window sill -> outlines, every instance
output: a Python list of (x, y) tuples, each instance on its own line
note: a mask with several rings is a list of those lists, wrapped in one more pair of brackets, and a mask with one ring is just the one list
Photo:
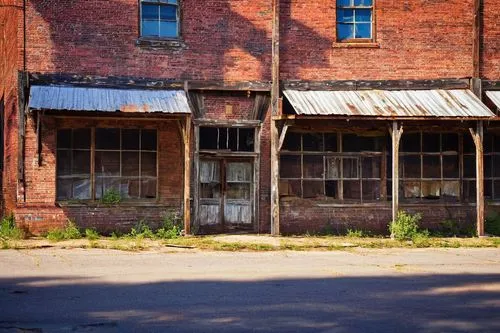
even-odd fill
[(182, 39), (166, 39), (146, 37), (141, 37), (136, 40), (136, 46), (147, 49), (163, 49), (180, 50), (188, 48)]
[(375, 42), (334, 42), (332, 46), (334, 48), (380, 48), (380, 44)]
[(104, 208), (127, 207), (151, 207), (166, 206), (158, 202), (155, 199), (151, 201), (142, 200), (138, 201), (123, 201), (117, 204), (106, 204), (96, 201), (87, 200), (73, 201), (57, 201), (56, 205), (63, 208), (66, 207), (77, 207), (100, 208)]

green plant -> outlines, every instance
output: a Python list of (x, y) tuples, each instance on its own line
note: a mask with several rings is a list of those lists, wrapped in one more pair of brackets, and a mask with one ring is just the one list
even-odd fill
[(347, 229), (347, 234), (346, 236), (350, 238), (362, 238), (366, 236), (364, 232), (362, 230), (352, 229)]
[(95, 240), (99, 239), (100, 237), (99, 233), (94, 229), (85, 229), (85, 236), (87, 239), (92, 241)]
[(77, 227), (74, 222), (70, 221), (68, 221), (67, 225), (63, 228), (59, 228), (51, 230), (47, 233), (46, 238), (51, 241), (58, 241), (74, 239), (80, 239), (82, 236), (80, 231)]
[(135, 238), (140, 239), (147, 238), (152, 239), (155, 237), (154, 233), (144, 220), (142, 220), (138, 222), (136, 226), (132, 228), (130, 232), (127, 236), (130, 238)]
[(181, 219), (178, 214), (174, 212), (170, 212), (164, 216), (164, 218), (162, 222), (162, 226), (156, 231), (157, 238), (164, 239), (173, 239), (177, 238), (182, 234), (181, 223)]
[(110, 188), (105, 191), (100, 200), (100, 202), (106, 205), (115, 205), (120, 203), (122, 198), (120, 194), (117, 190), (113, 188)]
[(419, 224), (423, 215), (419, 213), (412, 215), (404, 211), (399, 211), (396, 220), (391, 222), (389, 225), (389, 230), (394, 238), (398, 240), (412, 240), (417, 235), (421, 234), (425, 232), (428, 236), (428, 231), (419, 231)]
[(495, 212), (491, 212), (487, 217), (485, 221), (485, 231), (486, 233), (491, 235), (500, 236), (500, 217), (499, 213)]
[(26, 236), (24, 231), (16, 226), (15, 220), (13, 216), (11, 215), (12, 216), (7, 216), (2, 218), (0, 225), (0, 238), (3, 239), (22, 239)]

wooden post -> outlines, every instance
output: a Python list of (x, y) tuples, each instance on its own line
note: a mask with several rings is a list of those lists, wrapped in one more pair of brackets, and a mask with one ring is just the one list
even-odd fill
[(478, 121), (476, 131), (472, 128), (469, 129), (475, 144), (476, 152), (476, 197), (477, 233), (478, 237), (484, 236), (485, 201), (484, 198), (484, 166), (483, 159), (484, 161), (483, 138), (483, 121)]
[[(398, 121), (393, 121), (391, 134), (392, 140), (392, 218), (394, 222), (396, 220), (399, 209), (399, 152), (400, 140), (403, 133), (403, 127), (398, 128)], [(391, 232), (391, 238), (394, 238), (394, 236)]]
[(190, 145), (191, 147), (191, 116), (186, 116), (185, 121), (182, 129), (184, 149), (184, 191), (183, 196), (184, 202), (183, 207), (184, 225), (185, 235), (191, 234), (191, 220), (190, 207), (191, 209), (190, 200), (191, 171)]
[(277, 121), (274, 120), (274, 116), (276, 116), (280, 113), (279, 106), (279, 24), (280, 4), (279, 0), (273, 0), (273, 19), (272, 42), (272, 79), (271, 100), (272, 116), (270, 117), (271, 121), (271, 128), (270, 132), (271, 138), (271, 235), (276, 236), (280, 235), (279, 214), (279, 134)]

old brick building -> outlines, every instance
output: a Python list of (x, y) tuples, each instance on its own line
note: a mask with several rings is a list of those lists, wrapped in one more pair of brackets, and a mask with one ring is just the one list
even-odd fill
[[(1, 103), (4, 134), (3, 199), (5, 213), (14, 213), (17, 221), (35, 234), (74, 219), (81, 227), (95, 227), (102, 231), (125, 230), (142, 220), (157, 224), (171, 210), (183, 214), (186, 230), (194, 233), (238, 231), (288, 233), (356, 228), (383, 231), (396, 209), (424, 212), (424, 221), (431, 227), (448, 218), (467, 224), (482, 218), (484, 201), (490, 211), (500, 199), (500, 176), (496, 162), (500, 155), (500, 145), (495, 146), (497, 100), (500, 78), (499, 6), (496, 0), (406, 1), (378, 0), (258, 1), (133, 0), (107, 1), (1, 0), (0, 5)], [(118, 197), (121, 203), (110, 204), (109, 200)]]

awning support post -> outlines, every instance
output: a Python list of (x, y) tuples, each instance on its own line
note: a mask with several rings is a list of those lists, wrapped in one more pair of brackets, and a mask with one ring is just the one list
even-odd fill
[[(392, 140), (392, 221), (396, 220), (399, 209), (399, 150), (400, 142), (403, 132), (403, 127), (402, 125), (399, 127), (398, 121), (393, 121), (392, 128), (390, 132)], [(394, 235), (395, 234), (391, 233), (391, 239), (394, 239)]]
[(469, 128), (471, 134), (475, 145), (476, 155), (476, 196), (477, 234), (479, 238), (485, 235), (484, 227), (485, 211), (484, 188), (484, 151), (483, 146), (484, 132), (483, 121), (477, 121), (477, 129)]
[(190, 197), (191, 173), (191, 160), (190, 156), (191, 136), (191, 116), (186, 116), (185, 119), (184, 124), (182, 124), (181, 128), (184, 150), (184, 181), (183, 200), (184, 202), (183, 207), (184, 227), (184, 231), (186, 235), (191, 234), (191, 215), (190, 210), (191, 206)]

